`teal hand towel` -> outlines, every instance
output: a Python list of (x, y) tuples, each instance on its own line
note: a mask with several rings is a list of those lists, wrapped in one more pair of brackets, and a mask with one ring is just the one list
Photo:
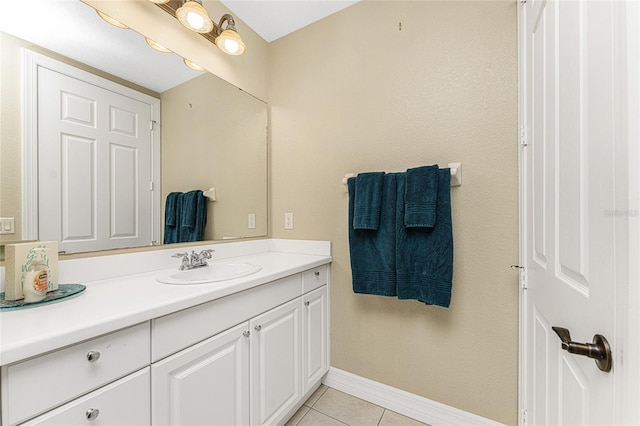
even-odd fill
[[(402, 196), (397, 198), (397, 211), (398, 217), (396, 228), (397, 295), (399, 299), (414, 299), (429, 304), (445, 307), (449, 307), (451, 299), (453, 268), (453, 234), (451, 216), (450, 187), (450, 169), (439, 169), (438, 174), (438, 187), (436, 203), (437, 220), (433, 228), (406, 228), (404, 223), (405, 207), (405, 201)], [(406, 174), (397, 176), (398, 194), (404, 194), (406, 189)]]
[(438, 193), (439, 168), (438, 165), (431, 165), (408, 169), (406, 173), (406, 184), (404, 194), (405, 209), (404, 216), (404, 224), (406, 228), (434, 228), (436, 221), (436, 201)]
[(354, 229), (355, 202), (358, 196), (358, 190), (355, 177), (348, 179), (349, 202), (348, 223), (350, 257), (353, 291), (357, 293), (386, 296), (396, 296), (396, 258), (395, 254), (396, 192), (395, 174), (385, 174), (382, 179), (381, 198), (381, 207), (378, 230)]
[(190, 242), (203, 240), (204, 234), (204, 230), (206, 223), (207, 208), (206, 199), (201, 190), (193, 190), (184, 194), (182, 198), (182, 215), (180, 231), (180, 242)]
[(380, 222), (383, 182), (384, 172), (367, 172), (358, 174), (355, 178), (355, 189), (354, 212), (352, 225), (354, 229), (362, 229), (377, 230)]
[(181, 224), (182, 200), (183, 193), (179, 192), (173, 192), (168, 194), (166, 199), (165, 206), (164, 244), (168, 244), (180, 242), (179, 236), (180, 232)]

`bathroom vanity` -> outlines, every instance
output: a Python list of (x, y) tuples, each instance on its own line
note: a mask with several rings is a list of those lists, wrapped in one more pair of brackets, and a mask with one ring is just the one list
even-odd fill
[(94, 275), (95, 280), (86, 279), (87, 291), (77, 298), (51, 305), (0, 314), (2, 332), (0, 352), (2, 425), (27, 424), (111, 424), (115, 425), (216, 424), (283, 424), (319, 385), (329, 366), (328, 335), (328, 310), (330, 247), (328, 242), (276, 240), (259, 240), (197, 247), (216, 249), (210, 268), (231, 260), (261, 265), (260, 271), (237, 279), (194, 285), (161, 284), (156, 278), (167, 273), (168, 263), (179, 265), (179, 260), (169, 258), (177, 249), (60, 262), (61, 281)]

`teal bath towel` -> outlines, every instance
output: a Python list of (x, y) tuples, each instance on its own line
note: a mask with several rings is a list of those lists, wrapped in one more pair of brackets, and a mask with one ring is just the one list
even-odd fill
[(408, 169), (406, 173), (406, 184), (404, 193), (405, 201), (404, 223), (406, 228), (434, 228), (436, 221), (436, 203), (438, 192), (439, 168), (437, 164), (430, 166), (425, 166)]
[[(449, 307), (451, 298), (453, 267), (453, 236), (451, 216), (450, 189), (450, 169), (438, 170), (436, 209), (437, 220), (432, 228), (406, 228), (404, 219), (406, 211), (404, 197), (397, 197), (396, 249), (397, 293), (398, 299), (414, 299), (429, 304), (445, 307)], [(405, 194), (406, 186), (406, 175), (402, 174), (397, 177), (398, 194)]]
[(204, 196), (202, 190), (194, 190), (183, 194), (182, 201), (182, 214), (180, 234), (180, 242), (185, 242), (202, 241), (204, 236), (204, 229), (206, 224), (207, 214), (207, 200)]
[(164, 244), (184, 242), (202, 241), (204, 238), (204, 231), (207, 219), (207, 200), (199, 189), (185, 193), (179, 192), (173, 192), (167, 195), (165, 206)]
[(178, 243), (181, 224), (182, 196), (182, 192), (173, 192), (169, 194), (168, 193), (165, 204), (165, 215), (164, 238), (164, 244)]
[(358, 293), (386, 296), (396, 296), (396, 247), (395, 238), (396, 208), (396, 174), (385, 174), (382, 178), (380, 218), (377, 230), (365, 229), (354, 229), (355, 204), (359, 194), (355, 178), (349, 178), (347, 182), (349, 194), (349, 210), (348, 219), (350, 258), (352, 273), (353, 292)]
[(384, 172), (369, 172), (358, 174), (355, 178), (355, 189), (354, 212), (353, 220), (352, 224), (354, 229), (364, 229), (377, 230), (379, 225), (381, 209)]

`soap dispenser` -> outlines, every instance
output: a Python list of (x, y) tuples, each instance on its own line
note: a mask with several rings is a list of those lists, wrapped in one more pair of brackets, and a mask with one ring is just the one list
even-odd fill
[(23, 276), (23, 281), (22, 290), (25, 303), (30, 303), (42, 300), (46, 297), (48, 286), (49, 269), (45, 260), (46, 248), (42, 247), (32, 249), (33, 257), (26, 270)]

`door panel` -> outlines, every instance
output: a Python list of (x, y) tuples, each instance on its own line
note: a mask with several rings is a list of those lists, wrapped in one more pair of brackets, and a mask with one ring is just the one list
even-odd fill
[(152, 112), (149, 104), (43, 67), (38, 67), (38, 203), (47, 209), (39, 208), (39, 240), (58, 240), (61, 251), (85, 251), (109, 248), (130, 247), (148, 245), (152, 239), (152, 193), (149, 184), (152, 180), (151, 159), (151, 131), (149, 127)]
[(523, 295), (524, 369), (525, 385), (523, 403), (529, 424), (613, 424), (615, 416), (613, 399), (616, 381), (616, 364), (609, 373), (599, 370), (592, 359), (562, 351), (560, 339), (550, 327), (558, 326), (570, 329), (573, 341), (589, 343), (597, 332), (607, 337), (614, 353), (620, 349), (615, 345), (616, 285), (616, 258), (615, 221), (610, 212), (615, 211), (617, 190), (623, 187), (614, 179), (616, 148), (622, 143), (615, 116), (625, 112), (613, 100), (623, 66), (614, 46), (621, 35), (614, 1), (550, 1), (538, 0), (522, 5), (522, 118), (528, 130), (527, 144), (522, 153), (524, 212), (523, 259), (525, 264), (527, 287)]

